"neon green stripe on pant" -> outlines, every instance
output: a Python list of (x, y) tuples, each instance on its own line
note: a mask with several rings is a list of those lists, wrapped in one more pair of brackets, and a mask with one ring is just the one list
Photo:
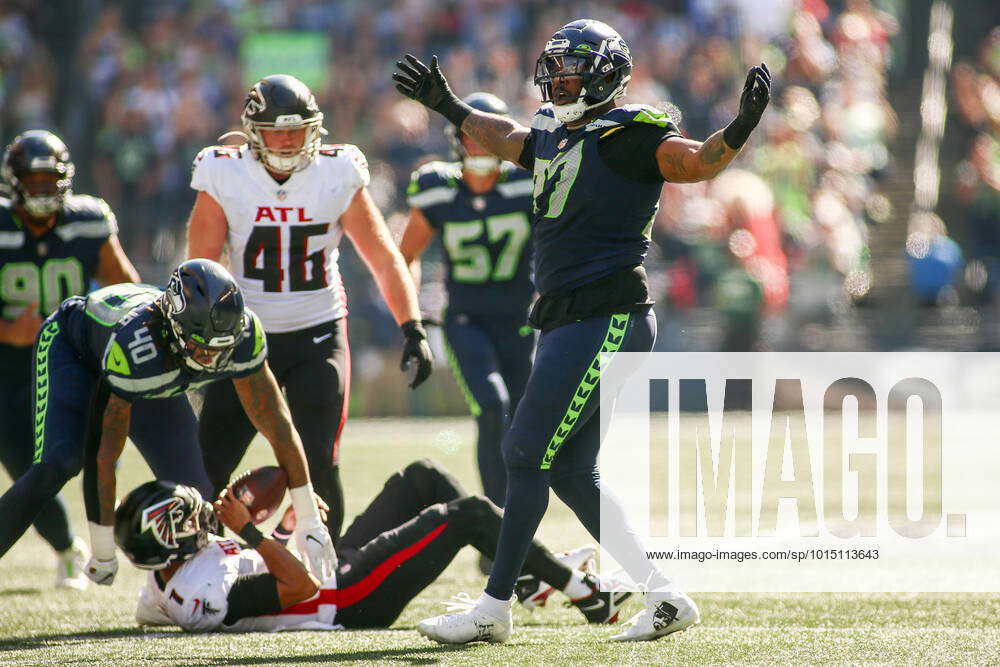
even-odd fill
[(462, 373), (460, 365), (453, 349), (448, 342), (447, 338), (445, 335), (444, 343), (447, 359), (457, 384), (465, 399), (473, 417), (478, 418), (481, 414), (481, 408), (471, 391)]
[(601, 372), (601, 353), (612, 354), (620, 349), (632, 313), (613, 314), (601, 348), (588, 367), (575, 393), (567, 410), (549, 443), (540, 466), (542, 470), (549, 470), (556, 455), (575, 425), (600, 378)]
[(34, 463), (40, 463), (43, 453), (45, 434), (45, 425), (47, 413), (49, 385), (48, 360), (48, 351), (59, 330), (58, 322), (52, 320), (41, 331), (36, 347), (35, 379), (34, 426), (35, 443), (34, 450)]

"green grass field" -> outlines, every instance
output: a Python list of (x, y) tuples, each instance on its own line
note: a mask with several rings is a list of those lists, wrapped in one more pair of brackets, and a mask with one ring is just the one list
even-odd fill
[[(113, 587), (92, 587), (84, 594), (53, 589), (53, 557), (47, 545), (32, 531), (0, 562), (0, 663), (74, 663), (263, 664), (330, 663), (338, 661), (495, 664), (834, 663), (852, 662), (957, 664), (1000, 663), (1000, 596), (942, 595), (696, 595), (702, 611), (703, 624), (687, 632), (655, 643), (623, 645), (606, 642), (612, 628), (585, 626), (576, 610), (562, 607), (553, 596), (548, 606), (531, 615), (515, 609), (516, 634), (510, 644), (440, 647), (420, 637), (413, 628), (418, 619), (443, 612), (441, 601), (462, 590), (476, 596), (484, 584), (471, 549), (463, 551), (443, 577), (416, 599), (390, 630), (194, 636), (173, 631), (143, 632), (134, 625), (134, 600), (144, 575), (120, 557), (121, 570)], [(478, 489), (473, 461), (471, 419), (351, 421), (346, 428), (342, 448), (349, 518), (363, 507), (390, 473), (416, 458), (431, 457), (444, 464), (472, 489)], [(554, 549), (570, 548), (590, 540), (568, 510), (554, 496), (539, 536)], [(152, 476), (131, 446), (119, 470), (119, 494)], [(65, 489), (77, 532), (86, 535), (79, 484), (77, 479)], [(256, 441), (241, 469), (274, 461), (265, 443)], [(639, 600), (629, 600), (623, 619), (640, 609)]]

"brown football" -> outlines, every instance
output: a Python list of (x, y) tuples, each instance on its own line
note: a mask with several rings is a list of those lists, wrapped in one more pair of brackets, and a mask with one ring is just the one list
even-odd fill
[(283, 468), (275, 466), (265, 466), (246, 471), (234, 480), (231, 486), (237, 499), (247, 506), (254, 524), (259, 524), (271, 516), (279, 507), (283, 501), (288, 482), (286, 473)]

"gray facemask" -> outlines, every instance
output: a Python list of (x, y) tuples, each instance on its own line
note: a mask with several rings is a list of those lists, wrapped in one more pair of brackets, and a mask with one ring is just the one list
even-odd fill
[(465, 156), (463, 159), (463, 169), (475, 175), (488, 175), (497, 171), (500, 167), (501, 160), (495, 156), (487, 155), (482, 156)]
[(24, 196), (24, 208), (32, 217), (39, 218), (46, 218), (59, 210), (62, 205), (64, 196), (56, 194), (49, 194), (47, 195), (36, 195)]

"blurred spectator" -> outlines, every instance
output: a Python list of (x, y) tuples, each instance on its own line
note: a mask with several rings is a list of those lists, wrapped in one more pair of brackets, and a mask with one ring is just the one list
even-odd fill
[[(795, 270), (817, 266), (858, 297), (870, 287), (866, 226), (889, 216), (880, 178), (890, 166), (887, 146), (897, 122), (885, 95), (891, 38), (898, 30), (898, 20), (870, 0), (632, 0), (620, 3), (571, 0), (340, 0), (173, 0), (158, 2), (94, 0), (97, 11), (80, 27), (79, 52), (69, 53), (35, 39), (28, 3), (0, 0), (0, 132), (5, 140), (24, 129), (67, 117), (78, 131), (68, 136), (77, 163), (79, 187), (104, 195), (117, 210), (128, 251), (152, 279), (163, 278), (179, 252), (185, 216), (195, 195), (188, 186), (189, 165), (197, 149), (237, 126), (248, 78), (265, 73), (246, 71), (242, 49), (250, 38), (266, 31), (306, 31), (328, 37), (329, 63), (315, 90), (332, 141), (359, 144), (370, 161), (373, 194), (389, 220), (404, 207), (401, 193), (416, 161), (428, 154), (446, 154), (439, 120), (399, 97), (388, 81), (392, 61), (402, 53), (438, 54), (457, 93), (489, 89), (508, 100), (515, 115), (524, 120), (538, 107), (538, 91), (531, 83), (537, 53), (554, 30), (574, 17), (593, 16), (616, 26), (639, 57), (626, 101), (672, 106), (685, 134), (701, 140), (730, 121), (747, 66), (765, 58), (775, 74), (774, 103), (741, 160), (762, 179), (745, 172), (711, 190), (694, 186), (667, 186), (654, 233), (663, 258), (648, 265), (676, 304), (714, 306), (723, 292), (727, 303), (751, 304), (750, 313), (779, 313), (796, 289)], [(981, 132), (1000, 125), (997, 48), (985, 44), (976, 64), (955, 70), (956, 94), (966, 115)], [(356, 298), (353, 330), (377, 342), (385, 313)], [(70, 99), (55, 88), (54, 70), (68, 61), (85, 83), (86, 98)], [(368, 280), (350, 256), (344, 259), (345, 281), (362, 284)], [(707, 288), (703, 276), (730, 273), (721, 291)]]

